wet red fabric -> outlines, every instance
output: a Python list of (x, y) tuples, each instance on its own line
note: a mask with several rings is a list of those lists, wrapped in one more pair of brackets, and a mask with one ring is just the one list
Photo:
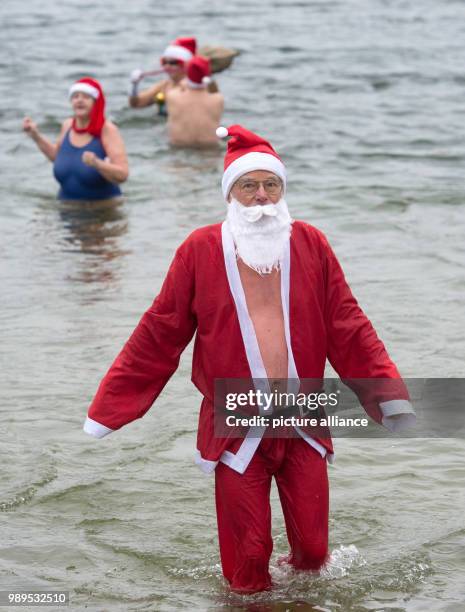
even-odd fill
[(272, 552), (270, 492), (272, 477), (276, 480), (284, 516), (290, 549), (289, 562), (297, 570), (318, 570), (328, 557), (328, 523), (329, 501), (326, 460), (302, 439), (263, 439), (244, 474), (239, 474), (223, 463), (219, 464), (215, 471), (215, 490), (220, 552), (223, 573), (232, 590), (243, 593), (250, 593), (271, 589), (272, 583), (268, 567)]

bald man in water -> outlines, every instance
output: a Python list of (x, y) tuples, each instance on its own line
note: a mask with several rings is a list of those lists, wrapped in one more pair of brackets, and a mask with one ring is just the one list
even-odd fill
[(224, 97), (218, 90), (212, 93), (208, 90), (212, 84), (210, 63), (208, 59), (201, 56), (195, 56), (187, 65), (186, 77), (178, 88), (172, 89), (166, 93), (166, 101), (168, 113), (168, 132), (170, 143), (176, 146), (195, 147), (218, 147), (218, 142), (215, 131), (220, 122), (224, 107)]

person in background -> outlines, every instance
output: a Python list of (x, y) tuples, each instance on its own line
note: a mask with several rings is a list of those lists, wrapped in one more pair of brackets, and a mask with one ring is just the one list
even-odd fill
[(220, 92), (209, 93), (208, 87), (211, 82), (211, 69), (209, 59), (201, 56), (194, 56), (187, 65), (186, 76), (179, 87), (171, 89), (166, 95), (166, 102), (168, 113), (168, 130), (169, 140), (172, 145), (187, 147), (218, 147), (218, 140), (216, 136), (216, 128), (219, 124), (224, 108), (224, 98)]
[(334, 457), (331, 439), (303, 426), (291, 428), (293, 436), (266, 438), (264, 426), (231, 437), (215, 434), (215, 379), (266, 381), (271, 385), (282, 380), (323, 379), (327, 359), (346, 383), (368, 379), (393, 382), (380, 396), (369, 395), (364, 405), (376, 421), (392, 430), (412, 425), (415, 419), (406, 388), (395, 365), (348, 286), (338, 260), (323, 233), (308, 223), (291, 220), (286, 201), (286, 168), (269, 142), (238, 125), (217, 129), (218, 137), (230, 136), (221, 187), (227, 204), (226, 221), (195, 230), (178, 248), (160, 292), (103, 379), (88, 412), (84, 430), (98, 439), (145, 415), (179, 365), (180, 355), (196, 333), (192, 365), (192, 381), (203, 396), (199, 417), (196, 464), (206, 473), (214, 472), (220, 553), (223, 574), (234, 592), (252, 593), (272, 588), (269, 564), (272, 549), (270, 491), (273, 476), (276, 480), (285, 521), (290, 553), (279, 561), (299, 570), (318, 570), (328, 559), (328, 492), (327, 461)]
[(105, 118), (105, 97), (100, 83), (92, 78), (84, 78), (75, 82), (70, 88), (69, 95), (74, 116), (64, 121), (57, 141), (53, 143), (41, 134), (36, 124), (27, 116), (23, 121), (23, 129), (31, 138), (46, 157), (53, 162), (54, 175), (60, 185), (58, 198), (64, 200), (104, 200), (122, 197), (119, 185), (128, 179), (128, 163), (123, 140), (117, 127), (110, 121)]
[(168, 77), (156, 83), (143, 91), (139, 91), (139, 85), (145, 75), (141, 69), (137, 69), (132, 72), (130, 80), (129, 105), (134, 108), (142, 108), (155, 104), (159, 104), (163, 108), (164, 99), (168, 91), (178, 87), (185, 76), (187, 63), (195, 56), (197, 44), (195, 38), (191, 37), (178, 38), (166, 47), (160, 59), (162, 70)]

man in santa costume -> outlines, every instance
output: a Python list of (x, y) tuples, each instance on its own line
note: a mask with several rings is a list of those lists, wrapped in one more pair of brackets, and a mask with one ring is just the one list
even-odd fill
[(186, 68), (189, 61), (195, 56), (197, 46), (196, 39), (192, 37), (180, 37), (171, 42), (165, 49), (160, 59), (161, 68), (160, 72), (164, 72), (168, 77), (156, 83), (143, 91), (139, 91), (140, 84), (145, 75), (141, 69), (136, 69), (131, 73), (129, 95), (129, 103), (131, 107), (137, 108), (141, 108), (156, 104), (162, 104), (166, 95), (169, 91), (178, 87), (186, 75)]
[(318, 570), (328, 558), (328, 498), (327, 461), (333, 457), (331, 440), (297, 427), (295, 437), (270, 438), (257, 428), (240, 438), (216, 437), (214, 427), (214, 379), (322, 379), (327, 358), (343, 380), (383, 379), (396, 381), (395, 394), (378, 397), (360, 392), (365, 408), (375, 420), (393, 430), (412, 424), (415, 417), (398, 372), (372, 326), (350, 291), (340, 266), (324, 235), (310, 224), (291, 220), (285, 199), (287, 174), (282, 160), (267, 141), (238, 125), (216, 130), (219, 137), (229, 136), (221, 189), (228, 206), (225, 222), (195, 230), (177, 250), (160, 292), (104, 378), (93, 401), (84, 428), (90, 434), (100, 438), (145, 414), (178, 366), (181, 353), (196, 333), (191, 379), (203, 395), (199, 418), (196, 463), (207, 473), (215, 471), (216, 502), (222, 570), (233, 591), (251, 593), (271, 588), (269, 561), (272, 552), (270, 494), (271, 479), (275, 476), (284, 515), (290, 551), (285, 561), (300, 570)]

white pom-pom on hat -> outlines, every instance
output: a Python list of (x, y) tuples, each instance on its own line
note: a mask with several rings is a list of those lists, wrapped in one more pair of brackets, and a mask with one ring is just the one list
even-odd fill
[(225, 138), (229, 135), (227, 127), (221, 126), (216, 129), (216, 136), (219, 138)]
[(208, 76), (204, 76), (202, 79), (202, 84), (207, 85), (211, 83), (212, 81), (211, 77)]

